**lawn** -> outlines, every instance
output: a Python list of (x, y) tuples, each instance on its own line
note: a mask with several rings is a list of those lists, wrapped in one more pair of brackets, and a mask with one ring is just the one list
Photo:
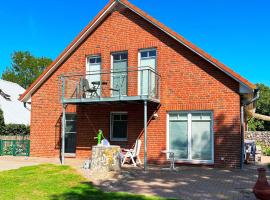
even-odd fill
[(28, 167), (24, 167), (19, 169), (6, 171), (0, 173), (0, 199), (3, 200), (69, 200), (96, 200), (100, 199), (105, 200), (113, 199), (122, 200), (126, 199), (133, 200), (166, 200), (162, 198), (146, 196), (124, 193), (116, 192), (118, 193), (112, 193), (104, 192), (90, 184), (85, 178), (78, 174), (75, 170), (68, 166), (63, 166), (48, 164), (34, 166)]

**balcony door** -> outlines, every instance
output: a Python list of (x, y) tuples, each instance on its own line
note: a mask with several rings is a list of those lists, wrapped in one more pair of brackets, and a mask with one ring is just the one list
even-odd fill
[(145, 50), (141, 50), (139, 53), (139, 59), (140, 57), (139, 66), (139, 95), (148, 95), (155, 96), (156, 92), (156, 73), (155, 75), (156, 69), (156, 65), (157, 61), (156, 56), (156, 49), (147, 49)]
[(86, 79), (88, 80), (89, 84), (90, 87), (93, 88), (95, 87), (98, 88), (97, 91), (98, 96), (100, 96), (100, 88), (101, 86), (99, 85), (101, 80), (101, 73), (100, 75), (101, 69), (101, 57), (99, 56), (91, 56), (87, 58), (86, 73)]
[(128, 66), (128, 53), (126, 52), (120, 52), (118, 53), (113, 53), (112, 56), (112, 61), (111, 78), (111, 82), (112, 96), (126, 96), (127, 94), (127, 83), (128, 72), (127, 74)]

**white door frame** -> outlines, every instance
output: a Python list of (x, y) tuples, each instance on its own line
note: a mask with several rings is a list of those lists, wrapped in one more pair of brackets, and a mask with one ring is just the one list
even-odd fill
[[(168, 111), (166, 117), (167, 117), (166, 124), (166, 151), (170, 151), (169, 136), (170, 131), (169, 126), (169, 122), (170, 122), (169, 118), (170, 114), (179, 114), (179, 113), (188, 115), (188, 159), (180, 159), (176, 160), (176, 162), (191, 163), (198, 164), (202, 163), (209, 164), (213, 164), (214, 162), (214, 144), (215, 146), (214, 139), (214, 116), (213, 111), (209, 111), (211, 110), (207, 111)], [(193, 113), (210, 113), (211, 115), (211, 128), (210, 126), (211, 134), (211, 143), (212, 141), (211, 150), (211, 160), (195, 160), (191, 158), (191, 136), (192, 129), (191, 131), (192, 126), (191, 128), (192, 119), (191, 118)], [(169, 159), (169, 155), (167, 155), (167, 159)]]
[(156, 51), (155, 67), (155, 71), (157, 71), (157, 56), (158, 56), (157, 52), (157, 48), (147, 48), (145, 49), (140, 49), (138, 52), (138, 94), (139, 96), (143, 95), (140, 90), (141, 90), (141, 71), (140, 71), (142, 66), (141, 65), (141, 52), (149, 51), (154, 50)]
[[(90, 88), (91, 86), (91, 81), (89, 80), (91, 76), (99, 75), (99, 81), (102, 82), (101, 71), (102, 66), (102, 62), (101, 55), (90, 55), (86, 57), (86, 74), (85, 78), (88, 80)], [(88, 61), (92, 58), (100, 58), (100, 63), (94, 63), (92, 64)], [(98, 92), (98, 95), (102, 96), (102, 85), (100, 85), (100, 86), (97, 92)], [(97, 70), (91, 71), (91, 66), (99, 66), (99, 70)]]
[[(115, 52), (111, 53), (111, 62), (110, 73), (111, 71), (110, 79), (111, 79), (110, 83), (110, 87), (113, 88), (113, 72), (112, 74), (113, 70), (113, 64), (114, 62), (113, 55), (117, 54), (126, 53), (127, 53), (127, 72), (128, 70), (128, 51), (118, 51), (120, 52)], [(128, 94), (128, 76), (127, 77), (127, 87), (126, 85), (127, 92)], [(116, 97), (113, 95), (113, 91), (111, 91), (111, 97)], [(119, 94), (121, 95), (119, 96), (126, 96), (129, 94), (123, 95)], [(128, 74), (128, 72), (126, 73)]]

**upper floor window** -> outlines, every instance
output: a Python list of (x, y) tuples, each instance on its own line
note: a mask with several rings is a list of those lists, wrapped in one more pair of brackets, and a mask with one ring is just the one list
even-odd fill
[(126, 61), (128, 59), (128, 55), (127, 52), (122, 52), (120, 53), (114, 53), (113, 56), (113, 61), (116, 62)]
[(88, 57), (88, 62), (91, 64), (100, 64), (101, 62), (101, 57), (99, 56), (92, 56)]
[(154, 58), (156, 57), (156, 50), (154, 49), (152, 50), (142, 50), (141, 53), (141, 59)]
[(101, 69), (101, 59), (100, 55), (93, 55), (95, 56), (90, 56), (87, 58), (86, 69), (86, 73), (88, 73), (96, 71), (100, 71)]

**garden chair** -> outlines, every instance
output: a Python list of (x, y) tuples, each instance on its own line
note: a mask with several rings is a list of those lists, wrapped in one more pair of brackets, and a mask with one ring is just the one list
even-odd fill
[(83, 95), (86, 99), (87, 95), (85, 94), (89, 94), (90, 97), (97, 97), (99, 96), (97, 91), (98, 89), (93, 83), (93, 87), (90, 87), (89, 82), (87, 79), (83, 78), (81, 80), (81, 86), (83, 91)]
[(135, 167), (138, 165), (136, 163), (138, 159), (139, 164), (142, 164), (140, 159), (139, 156), (141, 145), (141, 140), (139, 139), (137, 139), (135, 144), (134, 149), (123, 149), (122, 151), (124, 152), (122, 156), (122, 161), (121, 165), (123, 166), (127, 160), (128, 159), (130, 159)]

